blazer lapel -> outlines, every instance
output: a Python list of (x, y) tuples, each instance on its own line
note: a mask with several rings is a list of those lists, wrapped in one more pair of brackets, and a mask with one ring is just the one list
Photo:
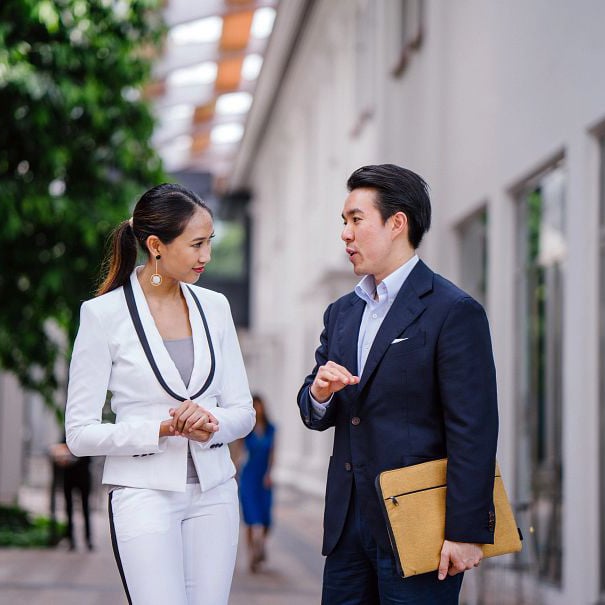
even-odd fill
[(377, 367), (394, 338), (405, 330), (424, 310), (425, 306), (420, 297), (432, 288), (432, 271), (420, 260), (403, 285), (379, 329), (367, 358), (358, 388), (362, 390)]
[[(184, 397), (187, 397), (187, 389), (173, 361), (164, 345), (163, 340), (158, 330), (137, 277), (137, 269), (134, 270), (130, 278), (137, 309), (140, 317), (143, 328), (155, 361), (157, 365), (161, 375), (168, 386), (177, 394)], [(191, 317), (192, 311), (190, 306), (189, 311)], [(194, 351), (195, 349), (195, 338), (194, 340)], [(144, 363), (148, 363), (146, 358)]]
[(344, 306), (345, 311), (345, 315), (340, 321), (338, 332), (338, 350), (341, 354), (342, 361), (342, 365), (354, 375), (358, 375), (358, 358), (357, 354), (358, 346), (358, 338), (360, 326), (365, 304), (363, 300), (353, 293), (350, 303), (351, 306)]
[[(194, 362), (191, 377), (188, 388), (189, 395), (197, 393), (204, 384), (209, 374), (211, 365), (210, 358), (210, 348), (201, 316), (189, 290), (185, 284), (181, 283), (181, 288), (188, 306), (189, 318), (192, 331), (194, 354)], [(203, 309), (205, 303), (198, 294), (198, 299)]]

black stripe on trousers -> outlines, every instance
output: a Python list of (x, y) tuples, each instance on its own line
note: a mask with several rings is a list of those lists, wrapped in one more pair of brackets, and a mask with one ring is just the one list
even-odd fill
[(110, 531), (111, 539), (114, 555), (127, 599), (129, 605), (132, 605), (132, 601), (129, 592), (120, 556), (117, 541), (113, 517), (112, 498), (113, 492), (109, 492), (108, 507), (110, 526)]

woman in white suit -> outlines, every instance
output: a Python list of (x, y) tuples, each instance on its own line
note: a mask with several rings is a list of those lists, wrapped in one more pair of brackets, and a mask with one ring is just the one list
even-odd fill
[[(239, 513), (235, 472), (227, 444), (248, 434), (254, 426), (254, 414), (244, 366), (228, 302), (223, 295), (194, 285), (210, 260), (213, 225), (211, 211), (197, 195), (175, 184), (162, 184), (146, 192), (137, 203), (132, 218), (116, 228), (107, 274), (95, 298), (83, 303), (70, 369), (66, 415), (67, 445), (75, 456), (106, 456), (103, 483), (110, 485), (109, 514), (114, 552), (129, 603), (137, 605), (221, 605), (227, 603), (235, 561), (239, 523)], [(111, 394), (111, 406), (116, 423), (102, 423), (101, 417), (108, 390)], [(136, 268), (137, 244), (148, 257), (146, 264)]]

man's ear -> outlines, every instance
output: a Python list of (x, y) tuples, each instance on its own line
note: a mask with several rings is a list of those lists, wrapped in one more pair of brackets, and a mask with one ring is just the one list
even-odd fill
[(392, 221), (392, 234), (394, 238), (405, 232), (407, 237), (408, 224), (408, 220), (407, 216), (404, 212), (400, 211), (394, 214), (390, 217)]

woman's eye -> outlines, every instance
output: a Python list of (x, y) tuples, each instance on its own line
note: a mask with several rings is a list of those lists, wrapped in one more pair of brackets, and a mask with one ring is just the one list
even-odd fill
[(209, 238), (203, 240), (191, 245), (195, 248), (199, 248), (203, 246), (204, 245), (211, 245), (211, 241), (215, 236), (214, 232)]

